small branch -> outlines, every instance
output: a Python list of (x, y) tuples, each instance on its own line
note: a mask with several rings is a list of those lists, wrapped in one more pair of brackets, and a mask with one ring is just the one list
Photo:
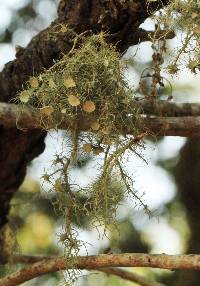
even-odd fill
[(100, 268), (113, 267), (147, 267), (167, 269), (176, 270), (174, 269), (196, 270), (200, 271), (200, 255), (181, 255), (151, 254), (127, 253), (125, 254), (104, 254), (96, 256), (81, 256), (73, 259), (73, 261), (70, 261), (65, 258), (52, 258), (47, 260), (45, 259), (41, 261), (37, 262), (30, 266), (5, 277), (0, 280), (0, 286), (15, 286), (32, 279), (41, 275), (72, 268), (83, 269), (95, 269), (100, 270)]
[[(127, 35), (127, 39), (126, 39), (130, 46), (131, 45), (139, 45), (137, 44), (143, 42), (148, 41), (152, 41), (152, 39), (157, 40), (172, 39), (176, 36), (175, 35), (174, 31), (170, 30), (151, 31), (147, 31), (141, 28), (135, 29), (135, 27), (133, 27), (133, 31), (128, 31), (131, 32)], [(115, 37), (118, 33), (111, 35), (111, 38), (115, 38)]]
[(119, 277), (125, 280), (126, 280), (137, 283), (138, 284), (142, 286), (166, 286), (163, 284), (159, 283), (155, 281), (152, 281), (148, 280), (144, 277), (135, 273), (118, 268), (106, 268), (98, 270), (100, 271), (110, 275), (114, 275)]
[[(36, 255), (38, 256), (34, 255), (15, 255), (10, 257), (9, 256), (9, 260), (5, 262), (11, 264), (32, 264), (34, 263), (41, 262), (42, 260), (46, 260), (58, 258), (55, 256), (48, 256)], [(2, 262), (0, 263), (4, 264), (6, 263)]]
[[(151, 103), (145, 102), (141, 102), (141, 105), (137, 104), (141, 107), (144, 118), (144, 126), (141, 127), (142, 131), (148, 131), (156, 135), (163, 136), (173, 136), (196, 137), (200, 137), (200, 104), (192, 104), (186, 103), (182, 104), (178, 104), (166, 102)], [(24, 131), (39, 128), (37, 129), (42, 129), (39, 112), (35, 109), (31, 108), (23, 107), (13, 104), (0, 103), (0, 123), (7, 128), (15, 127), (17, 125), (18, 128)], [(85, 131), (90, 130), (91, 123), (96, 119), (91, 117), (79, 117), (79, 129)], [(58, 128), (63, 130), (73, 128), (73, 121), (65, 119)], [(128, 123), (126, 127), (122, 126), (122, 133), (132, 134), (132, 131)], [(43, 118), (43, 123), (45, 123), (45, 118)], [(49, 118), (46, 118), (47, 123)], [(157, 115), (161, 113), (162, 116)], [(161, 117), (164, 115), (166, 117)]]
[[(102, 268), (102, 269), (97, 270), (109, 275), (114, 275), (126, 280), (137, 283), (138, 284), (142, 286), (165, 286), (162, 284), (154, 281), (150, 281), (144, 277), (135, 273), (126, 271), (122, 269), (118, 268)], [(55, 258), (56, 257), (44, 256), (34, 256), (20, 255), (16, 255), (11, 258), (11, 263), (30, 264), (38, 262), (42, 260), (46, 260)]]
[[(136, 102), (143, 112), (145, 114), (160, 116), (164, 116), (169, 117), (174, 116), (172, 117), (192, 116), (200, 116), (200, 103), (181, 103), (171, 102), (163, 100), (157, 101), (144, 100)], [(133, 105), (135, 104), (134, 102)]]
[(145, 118), (144, 123), (145, 121), (145, 129), (158, 136), (172, 136), (193, 137), (200, 137), (200, 116), (196, 117), (192, 117), (188, 116), (189, 117), (161, 117), (149, 118)]
[(175, 35), (174, 31), (170, 30), (151, 31), (147, 31), (143, 29), (139, 28), (137, 32), (138, 34), (138, 42), (151, 41), (153, 39), (161, 40), (168, 39), (172, 39), (176, 36)]

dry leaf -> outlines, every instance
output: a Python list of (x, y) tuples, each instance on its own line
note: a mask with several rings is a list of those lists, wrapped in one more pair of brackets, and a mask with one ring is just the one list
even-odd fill
[(80, 102), (79, 98), (74, 95), (69, 95), (68, 100), (69, 104), (74, 107), (76, 107), (76, 106), (80, 105)]
[(96, 121), (97, 122), (93, 122), (91, 125), (91, 129), (95, 131), (99, 130), (100, 126), (100, 124)]
[(40, 107), (40, 112), (45, 115), (48, 116), (49, 116), (54, 112), (54, 108), (51, 106), (45, 106), (41, 108)]
[(95, 106), (95, 105), (92, 101), (88, 100), (90, 101), (86, 101), (83, 105), (83, 110), (88, 113), (90, 113), (94, 111), (96, 107)]
[(67, 89), (68, 88), (76, 87), (76, 84), (74, 80), (71, 76), (64, 76), (64, 85)]
[(34, 77), (30, 78), (29, 82), (32, 88), (37, 88), (39, 85), (38, 79)]
[(92, 145), (89, 143), (87, 143), (83, 145), (83, 151), (87, 153), (90, 153), (92, 150)]
[(29, 101), (30, 95), (28, 91), (25, 90), (21, 92), (19, 98), (22, 103), (27, 103)]

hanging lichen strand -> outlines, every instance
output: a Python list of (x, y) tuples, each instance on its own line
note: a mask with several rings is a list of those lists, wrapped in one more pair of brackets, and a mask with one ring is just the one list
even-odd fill
[[(93, 36), (77, 35), (67, 27), (60, 25), (54, 33), (66, 33), (72, 41), (72, 47), (71, 51), (54, 64), (51, 68), (40, 75), (31, 77), (24, 89), (18, 96), (19, 102), (27, 106), (35, 107), (41, 120), (41, 127), (47, 130), (53, 129), (57, 130), (63, 126), (68, 129), (63, 137), (63, 151), (59, 154), (55, 154), (55, 158), (52, 164), (52, 170), (43, 175), (43, 180), (49, 185), (51, 190), (57, 193), (57, 206), (64, 216), (64, 222), (63, 233), (60, 238), (64, 245), (66, 257), (76, 257), (83, 243), (80, 239), (75, 225), (81, 226), (84, 218), (94, 226), (99, 225), (107, 226), (113, 222), (117, 208), (124, 198), (131, 195), (135, 202), (143, 206), (146, 211), (149, 211), (142, 199), (134, 189), (132, 176), (126, 172), (124, 160), (129, 156), (129, 152), (140, 156), (139, 149), (142, 145), (142, 139), (148, 133), (143, 133), (141, 110), (139, 110), (133, 99), (133, 91), (128, 85), (124, 75), (128, 64), (116, 50), (114, 45), (106, 43), (106, 35), (102, 33)], [(147, 74), (142, 73), (139, 92), (144, 97), (156, 100), (159, 96), (159, 91), (164, 85), (163, 69), (173, 75), (177, 73), (183, 64), (196, 74), (200, 67), (200, 5), (199, 1), (184, 1), (176, 0), (170, 1), (169, 5), (153, 16), (156, 23), (154, 36), (151, 40), (153, 52), (152, 61), (152, 75), (147, 69)], [(77, 162), (79, 157), (92, 156), (96, 162), (96, 178), (85, 187), (79, 186), (70, 173), (72, 168)], [(164, 57), (167, 50), (166, 39), (159, 40), (157, 36), (163, 28), (167, 30), (171, 29), (182, 33), (182, 42), (178, 50), (173, 52), (167, 63)], [(151, 81), (150, 86), (145, 80), (150, 77)], [(49, 37), (55, 37), (53, 32)]]
[[(126, 68), (126, 62), (121, 59), (121, 55), (116, 51), (115, 47), (106, 43), (105, 36), (102, 32), (101, 34), (88, 37), (74, 36), (74, 47), (79, 41), (79, 49), (73, 47), (71, 51), (49, 69), (37, 77), (31, 77), (26, 87), (19, 95), (20, 104), (36, 107), (41, 118), (41, 125), (45, 130), (56, 129), (67, 121), (69, 129), (63, 141), (63, 152), (56, 154), (52, 166), (52, 171), (43, 175), (43, 179), (58, 196), (57, 205), (64, 215), (64, 232), (59, 239), (64, 243), (67, 257), (72, 256), (76, 257), (82, 245), (73, 222), (80, 225), (83, 218), (88, 218), (93, 225), (99, 224), (106, 226), (113, 222), (117, 208), (125, 195), (132, 195), (136, 202), (148, 210), (141, 199), (134, 190), (131, 176), (126, 173), (123, 162), (125, 152), (135, 153), (140, 156), (136, 151), (136, 147), (141, 147), (141, 141), (145, 134), (140, 132), (142, 121), (138, 108), (133, 104), (133, 91), (129, 87), (123, 74)], [(77, 157), (90, 155), (99, 158), (97, 168), (97, 175), (94, 181), (86, 187), (78, 186), (70, 176), (70, 170), (77, 161)], [(80, 127), (85, 120), (89, 123), (84, 132)], [(123, 129), (129, 130), (132, 135), (123, 135)]]
[(162, 13), (155, 17), (159, 24), (172, 30), (175, 30), (177, 34), (181, 34), (181, 44), (177, 50), (173, 51), (173, 55), (171, 54), (172, 59), (167, 67), (169, 74), (175, 74), (185, 66), (192, 72), (195, 73), (200, 69), (200, 4), (199, 0), (175, 0), (170, 2), (170, 4), (163, 9)]
[[(162, 98), (160, 96), (161, 94), (163, 99), (162, 89), (165, 87), (169, 87), (170, 93), (165, 95), (168, 100), (173, 99), (172, 88), (169, 78), (170, 78), (182, 71), (189, 71), (195, 74), (200, 71), (200, 1), (192, 0), (171, 0), (168, 5), (164, 6), (159, 12), (155, 13), (153, 11), (149, 11), (155, 24), (155, 32), (151, 35), (149, 35), (149, 39), (152, 43), (151, 47), (153, 52), (152, 55), (152, 64), (145, 68), (141, 74), (141, 79), (139, 85), (139, 90), (141, 97), (154, 100)], [(168, 31), (173, 31), (177, 37), (176, 48), (169, 48), (166, 40)], [(159, 0), (148, 0), (150, 2), (163, 2)], [(162, 36), (164, 31), (166, 32), (166, 38)]]

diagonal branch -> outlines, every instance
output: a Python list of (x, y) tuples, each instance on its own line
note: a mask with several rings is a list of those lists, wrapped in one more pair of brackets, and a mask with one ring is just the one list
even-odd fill
[(109, 275), (114, 275), (119, 277), (125, 280), (126, 280), (137, 283), (138, 284), (142, 286), (166, 286), (163, 284), (159, 283), (155, 281), (149, 280), (142, 276), (138, 274), (118, 268), (104, 268), (98, 270)]
[(147, 267), (167, 269), (173, 270), (178, 269), (192, 270), (196, 270), (200, 271), (200, 255), (177, 255), (155, 254), (129, 253), (124, 254), (104, 254), (96, 256), (80, 256), (75, 259), (74, 257), (72, 262), (68, 259), (61, 257), (57, 258), (45, 259), (41, 261), (37, 262), (26, 268), (24, 268), (12, 274), (0, 279), (0, 286), (15, 286), (39, 276), (49, 273), (73, 268), (80, 269), (99, 269), (107, 267)]

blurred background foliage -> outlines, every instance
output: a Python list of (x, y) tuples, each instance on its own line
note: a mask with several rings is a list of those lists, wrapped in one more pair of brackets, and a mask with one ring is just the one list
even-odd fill
[[(196, 139), (189, 140), (173, 137), (175, 138), (159, 138), (147, 140), (144, 156), (148, 160), (148, 165), (134, 157), (128, 158), (127, 165), (135, 174), (135, 186), (142, 196), (145, 191), (144, 199), (153, 212), (153, 218), (147, 217), (142, 209), (134, 207), (134, 203), (125, 199), (123, 203), (118, 209), (117, 218), (117, 228), (109, 227), (105, 239), (98, 240), (99, 233), (90, 228), (89, 222), (82, 218), (79, 228), (80, 237), (89, 242), (88, 252), (92, 254), (96, 253), (119, 252), (152, 252), (173, 254), (190, 252), (199, 253), (200, 223), (198, 206), (200, 201), (199, 187), (200, 169), (198, 164), (200, 152), (200, 142)], [(17, 252), (31, 254), (62, 255), (62, 247), (58, 235), (62, 227), (62, 218), (55, 206), (56, 194), (49, 191), (45, 192), (41, 186), (40, 179), (43, 173), (43, 168), (49, 168), (55, 147), (59, 144), (59, 139), (63, 134), (56, 135), (52, 133), (46, 139), (46, 150), (39, 158), (35, 159), (29, 167), (27, 176), (23, 184), (13, 199), (10, 214), (10, 226), (17, 238)], [(58, 1), (48, 0), (1, 0), (0, 7), (0, 64), (1, 70), (5, 63), (14, 58), (16, 49), (20, 46), (25, 47), (34, 35), (49, 25), (56, 16)], [(179, 273), (171, 271), (142, 269), (137, 268), (133, 271), (170, 285), (192, 286), (199, 285), (200, 277), (198, 273), (189, 272)], [(152, 66), (151, 59), (152, 52), (151, 43), (143, 43), (138, 47), (131, 47), (125, 56), (132, 58), (136, 50), (138, 51), (127, 73), (128, 81), (137, 88), (141, 72), (146, 68)], [(173, 95), (177, 101), (199, 101), (197, 83), (199, 75), (193, 77), (183, 73), (176, 80), (169, 79), (173, 85)], [(83, 272), (84, 276), (76, 282), (81, 285), (134, 285), (134, 283), (127, 282), (115, 277), (97, 273), (91, 273)], [(79, 157), (72, 171), (74, 178), (84, 182), (93, 172), (92, 165), (93, 157), (83, 158)], [(44, 286), (59, 285), (63, 280), (63, 276), (59, 273), (53, 273), (23, 284), (27, 286), (39, 285)], [(16, 268), (17, 266), (1, 267), (1, 275)], [(145, 29), (152, 29), (153, 23), (148, 20), (145, 24)], [(169, 84), (161, 91), (161, 95), (169, 93)], [(168, 45), (170, 49), (177, 44), (176, 40), (171, 40)]]

